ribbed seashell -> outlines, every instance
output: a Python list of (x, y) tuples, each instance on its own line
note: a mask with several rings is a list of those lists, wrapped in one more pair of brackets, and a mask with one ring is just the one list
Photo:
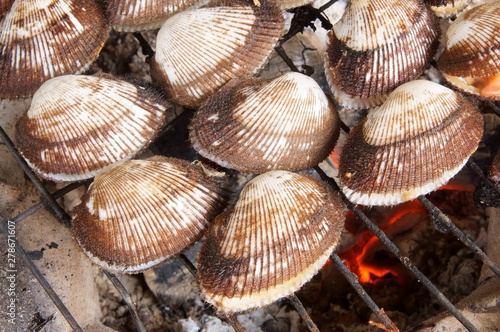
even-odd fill
[(115, 162), (132, 157), (147, 146), (164, 124), (164, 115), (169, 103), (162, 99), (157, 93), (124, 81), (107, 77), (75, 75), (66, 75), (54, 78), (44, 83), (34, 95), (30, 108), (21, 118), (16, 125), (16, 133), (17, 147), (33, 169), (43, 177), (55, 181), (77, 181), (93, 177), (103, 168)]
[(449, 18), (455, 16), (467, 7), (472, 0), (424, 0), (425, 3), (427, 3), (436, 15), (443, 18)]
[(215, 218), (222, 210), (228, 197), (228, 180), (224, 175), (208, 175), (203, 167), (178, 159), (162, 157), (155, 157), (145, 160), (129, 160), (111, 166), (98, 174), (82, 201), (74, 210), (72, 229), (79, 244), (85, 253), (97, 264), (107, 270), (122, 273), (137, 273), (155, 266), (182, 252), (199, 239), (209, 222)]
[(446, 35), (446, 48), (438, 60), (438, 66), (447, 82), (461, 91), (483, 98), (500, 100), (500, 91), (497, 92), (497, 96), (486, 96), (481, 90), (489, 82), (490, 76), (500, 74), (500, 0), (484, 4), (462, 13), (450, 26)]
[(326, 184), (314, 178), (283, 171), (273, 171), (258, 176), (249, 182), (242, 191), (234, 207), (218, 216), (215, 222), (211, 225), (198, 257), (198, 279), (201, 297), (222, 312), (238, 312), (269, 304), (296, 291), (321, 268), (338, 243), (345, 220), (345, 207), (338, 194)]
[(366, 118), (358, 122), (350, 132), (341, 154), (339, 166), (339, 175), (344, 193), (354, 203), (366, 205), (392, 205), (411, 200), (439, 188), (460, 171), (470, 156), (477, 148), (483, 132), (483, 118), (477, 107), (459, 94), (443, 86), (429, 81), (418, 80), (404, 84), (392, 92), (382, 106), (371, 111)]
[(30, 97), (46, 80), (59, 75), (83, 73), (97, 57), (107, 38), (108, 27), (102, 8), (95, 0), (47, 0), (43, 1), (31, 0), (16, 0), (10, 11), (5, 17), (0, 27), (0, 98)]
[(297, 73), (288, 73), (273, 79), (268, 80), (256, 78), (233, 80), (221, 89), (198, 110), (189, 127), (191, 144), (203, 156), (223, 166), (247, 173), (261, 173), (272, 170), (282, 170), (295, 171), (313, 167), (326, 158), (333, 149), (339, 134), (340, 124), (338, 113), (333, 103), (324, 93), (318, 84), (310, 77)]
[(151, 65), (151, 75), (163, 88), (168, 100), (190, 107), (197, 107), (232, 78), (255, 74), (266, 62), (281, 34), (284, 27), (284, 17), (282, 11), (271, 1), (266, 0), (258, 7), (242, 0), (231, 1), (215, 0), (202, 8), (181, 12), (168, 19), (158, 33), (156, 53)]
[(338, 102), (348, 108), (356, 109), (373, 107), (381, 104), (386, 98), (388, 93), (400, 85), (421, 75), (433, 57), (437, 49), (440, 30), (438, 19), (428, 7), (419, 0), (409, 0), (405, 1), (395, 0), (352, 0), (340, 21), (336, 23), (330, 32), (326, 54), (325, 69), (330, 88)]
[(106, 13), (111, 26), (114, 30), (130, 32), (137, 31), (142, 31), (160, 28), (163, 23), (171, 16), (176, 13), (198, 3), (203, 2), (199, 0), (113, 0), (109, 0), (107, 3)]

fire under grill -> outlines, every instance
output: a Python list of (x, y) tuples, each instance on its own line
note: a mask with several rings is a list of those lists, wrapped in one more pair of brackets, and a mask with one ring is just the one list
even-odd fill
[[(402, 264), (439, 302), (448, 311), (469, 331), (481, 331), (452, 303), (447, 298), (389, 238), (385, 233), (354, 204), (342, 195), (342, 199), (347, 206)], [(49, 209), (60, 222), (69, 227), (70, 217), (66, 211), (58, 204), (57, 199), (81, 186), (88, 184), (88, 182), (73, 183), (53, 193), (49, 191), (33, 172), (19, 154), (7, 134), (1, 128), (0, 135), (7, 146), (19, 163), (21, 167), (37, 189), (42, 195), (43, 199), (24, 211), (10, 219), (10, 223), (19, 223), (43, 208)], [(450, 233), (460, 241), (475, 254), (476, 258), (493, 271), (496, 275), (500, 277), (500, 268), (468, 237), (453, 223), (449, 217), (440, 210), (424, 196), (417, 198), (429, 212), (436, 227), (445, 233)], [(352, 273), (336, 253), (332, 253), (330, 259), (344, 277), (380, 321), (370, 323), (387, 331), (399, 331), (398, 327), (391, 321), (384, 311), (368, 294), (360, 283), (357, 276)], [(19, 242), (15, 240), (16, 251), (31, 271), (66, 321), (76, 331), (83, 331), (63, 302), (58, 296)], [(106, 271), (102, 271), (122, 296), (129, 309), (133, 320), (138, 331), (146, 331), (144, 326), (128, 291), (115, 275)], [(296, 295), (291, 295), (288, 299), (305, 323), (310, 331), (320, 331)], [(196, 276), (196, 266), (182, 253), (178, 258), (192, 274)], [(237, 331), (244, 331), (237, 319), (236, 314), (223, 317)], [(478, 166), (471, 161), (467, 165), (488, 183), (492, 181), (486, 177)], [(337, 187), (335, 181), (327, 176), (321, 168), (317, 167), (315, 169), (324, 180), (330, 183), (333, 187)], [(6, 219), (0, 223), (0, 229), (6, 237), (9, 233)], [(492, 189), (496, 192), (499, 188), (492, 183)]]
[[(384, 248), (396, 258), (406, 270), (418, 280), (446, 311), (454, 317), (469, 331), (482, 331), (482, 326), (465, 314), (463, 309), (458, 309), (418, 267), (386, 234), (363, 210), (351, 202), (341, 192), (341, 198), (348, 208), (369, 231), (383, 244)], [(9, 224), (16, 224), (43, 209), (47, 209), (62, 223), (69, 228), (71, 218), (56, 200), (82, 186), (88, 186), (91, 181), (74, 183), (52, 193), (47, 188), (34, 173), (20, 154), (4, 130), (0, 128), (0, 136), (22, 169), (42, 196), (41, 200), (22, 212), (6, 220), (0, 220), (0, 230), (9, 238)], [(444, 234), (449, 234), (460, 241), (476, 258), (496, 275), (490, 278), (500, 278), (500, 267), (472, 240), (454, 224), (449, 216), (437, 207), (425, 196), (421, 196), (417, 199), (425, 208), (430, 216), (432, 227)], [(331, 261), (343, 277), (352, 287), (378, 320), (369, 323), (386, 331), (399, 331), (398, 327), (362, 286), (357, 276), (352, 272), (335, 251), (330, 256)], [(22, 244), (15, 239), (16, 252), (36, 278), (60, 313), (74, 331), (84, 331), (48, 281), (40, 271), (29, 254), (24, 250)], [(294, 19), (289, 33), (280, 42), (276, 50), (293, 72), (299, 70), (281, 46), (289, 39), (319, 18), (325, 27), (329, 26), (322, 13), (334, 0), (318, 9), (313, 9), (310, 5), (294, 12)], [(471, 172), (481, 179), (480, 184), (482, 192), (491, 199), (490, 205), (498, 204), (500, 193), (499, 184), (471, 159), (466, 163)], [(128, 308), (137, 331), (146, 331), (145, 325), (139, 314), (131, 295), (115, 274), (103, 271), (104, 275), (108, 278), (122, 297)], [(295, 293), (287, 298), (289, 302), (300, 316), (310, 331), (319, 331), (317, 325)], [(227, 322), (237, 331), (244, 331), (236, 314), (220, 317)], [(177, 257), (195, 277), (197, 271), (195, 265), (186, 255), (182, 254)], [(315, 172), (335, 189), (339, 190), (338, 184), (319, 167), (314, 167)], [(151, 52), (146, 40), (139, 34), (134, 35), (139, 39), (145, 55)], [(489, 109), (498, 116), (500, 111), (495, 104), (488, 104)], [(50, 316), (35, 330), (41, 330), (46, 324), (50, 324)], [(432, 331), (432, 326), (419, 326), (423, 330)], [(345, 132), (349, 132), (349, 127), (343, 124), (342, 128)], [(207, 307), (206, 311), (214, 312), (213, 308)], [(497, 323), (500, 325), (500, 316)], [(305, 71), (310, 70), (304, 66)]]

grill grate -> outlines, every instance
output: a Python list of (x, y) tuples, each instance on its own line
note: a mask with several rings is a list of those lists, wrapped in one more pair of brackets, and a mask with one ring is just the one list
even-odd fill
[[(50, 209), (59, 221), (69, 227), (71, 219), (67, 212), (57, 203), (56, 199), (83, 185), (88, 185), (90, 181), (71, 184), (51, 194), (25, 162), (4, 130), (0, 126), (0, 136), (27, 176), (42, 195), (42, 200), (9, 220), (17, 224), (38, 211), (44, 208)], [(399, 249), (374, 222), (370, 219), (341, 193), (341, 197), (347, 206), (365, 225), (438, 300), (449, 312), (459, 320), (468, 331), (479, 331), (476, 327), (466, 318), (462, 314), (412, 262), (407, 256), (403, 255)], [(319, 18), (323, 26), (328, 29), (332, 26), (321, 13), (338, 0), (334, 0), (327, 3), (318, 9), (308, 6), (293, 10), (294, 18), (290, 32), (283, 37), (276, 49), (293, 71), (299, 71), (280, 46), (296, 34), (303, 31), (304, 27), (311, 26), (315, 19)], [(500, 268), (442, 212), (424, 196), (419, 196), (419, 200), (429, 211), (435, 220), (445, 232), (450, 232), (469, 248), (476, 256), (498, 276), (500, 276)], [(361, 285), (356, 275), (352, 273), (336, 254), (332, 252), (331, 259), (339, 271), (351, 285), (362, 299), (379, 319), (381, 323), (369, 322), (387, 331), (400, 331), (385, 313), (366, 292)], [(76, 331), (83, 331), (71, 313), (23, 249), (22, 245), (15, 239), (16, 250), (70, 326)], [(107, 277), (118, 291), (127, 305), (137, 330), (142, 332), (146, 330), (128, 291), (114, 274), (103, 271)], [(288, 299), (305, 323), (310, 331), (320, 331), (317, 327), (298, 298), (294, 293)], [(244, 331), (234, 314), (224, 317), (235, 331)], [(178, 258), (195, 277), (196, 269), (192, 262), (182, 253)], [(337, 183), (326, 175), (319, 167), (314, 167), (322, 179), (330, 183), (332, 187), (338, 189)], [(140, 34), (134, 34), (140, 41), (144, 54), (151, 55), (152, 51)], [(470, 160), (467, 165), (483, 178), (487, 179), (480, 168)], [(0, 231), (8, 237), (7, 221), (0, 219)], [(491, 108), (500, 116), (500, 110), (492, 103)], [(497, 187), (490, 181), (485, 182), (500, 193)], [(342, 129), (347, 132), (349, 127), (342, 123)]]
[[(413, 265), (409, 258), (402, 254), (395, 244), (387, 237), (383, 231), (341, 193), (342, 198), (347, 207), (355, 213), (371, 232), (377, 236), (381, 241), (403, 264), (444, 306), (452, 314), (470, 331), (479, 331), (472, 323), (463, 316), (460, 312), (432, 282)], [(25, 162), (4, 130), (0, 126), (0, 136), (10, 151), (18, 161), (23, 169), (43, 196), (42, 201), (35, 204), (11, 219), (14, 223), (18, 223), (45, 207), (50, 208), (60, 222), (68, 226), (69, 216), (56, 201), (56, 199), (88, 182), (70, 184), (51, 195), (42, 183)], [(390, 331), (399, 331), (396, 326), (363, 289), (358, 280), (357, 276), (350, 271), (335, 253), (330, 256), (338, 269), (372, 311), (376, 314), (382, 323), (371, 323)], [(478, 256), (480, 260), (500, 276), (499, 267), (470, 239), (457, 228), (449, 218), (423, 196), (418, 198), (426, 208), (434, 215), (457, 237), (471, 250)], [(83, 331), (64, 304), (23, 249), (21, 244), (15, 239), (16, 250), (71, 327), (76, 331)], [(122, 296), (129, 309), (138, 331), (146, 331), (130, 295), (123, 285), (114, 274), (104, 271), (105, 274)], [(302, 304), (296, 296), (292, 295), (289, 300), (311, 331), (319, 331)], [(196, 269), (190, 260), (182, 253), (179, 258), (193, 275), (196, 275)], [(226, 318), (236, 331), (244, 331), (235, 316), (232, 315)], [(328, 177), (320, 168), (316, 167), (317, 172), (334, 187), (338, 187), (334, 180)], [(8, 233), (5, 221), (0, 218), (0, 230), (6, 237)]]

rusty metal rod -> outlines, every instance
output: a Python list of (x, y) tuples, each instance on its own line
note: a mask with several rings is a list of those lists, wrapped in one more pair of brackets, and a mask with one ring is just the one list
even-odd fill
[(137, 309), (135, 304), (131, 298), (130, 294), (115, 274), (110, 273), (107, 271), (103, 270), (104, 273), (118, 291), (127, 305), (129, 309), (131, 315), (136, 327), (138, 332), (145, 332), (147, 331), (139, 316)]
[[(244, 328), (241, 325), (237, 319), (235, 314), (224, 314), (223, 317), (228, 321), (235, 331), (240, 332), (245, 332)], [(178, 255), (178, 257), (185, 266), (194, 277), (196, 278), (197, 272), (197, 270), (193, 263), (183, 254)]]
[(319, 332), (319, 330), (307, 312), (305, 308), (301, 302), (294, 293), (293, 295), (288, 296), (288, 298), (290, 302), (294, 307), (306, 324), (306, 325), (311, 332)]
[(500, 117), (500, 107), (496, 106), (497, 105), (493, 102), (491, 102), (487, 101), (486, 103), (490, 106), (496, 115)]
[(281, 44), (277, 46), (276, 45), (275, 50), (278, 54), (289, 67), (291, 71), (296, 72), (300, 72), (293, 62), (286, 53), (282, 47)]
[(383, 324), (387, 331), (391, 331), (398, 332), (399, 330), (396, 326), (383, 310), (379, 308), (377, 304), (373, 300), (365, 291), (359, 282), (359, 280), (356, 274), (352, 273), (336, 253), (330, 254), (330, 258), (336, 266), (337, 268), (351, 285), (355, 290), (361, 298), (367, 305), (377, 316)]
[(70, 224), (70, 219), (69, 217), (56, 201), (55, 199), (45, 187), (35, 173), (31, 169), (23, 157), (19, 153), (17, 149), (2, 127), (0, 125), (0, 136), (6, 145), (9, 150), (21, 167), (25, 173), (30, 179), (38, 191), (43, 195), (44, 199), (48, 201), (49, 204), (60, 221), (67, 225), (69, 228)]
[[(32, 215), (33, 214), (49, 205), (49, 202), (45, 201), (43, 202), (39, 202), (31, 206), (31, 207), (12, 218), (11, 221), (17, 224), (19, 222)], [(88, 182), (76, 182), (68, 185), (52, 194), (55, 199), (57, 199), (63, 196), (73, 190), (87, 183)]]
[[(25, 173), (43, 196), (45, 202), (41, 202), (42, 206), (50, 206), (55, 214), (58, 220), (63, 223), (70, 229), (70, 222), (71, 218), (67, 212), (58, 204), (54, 196), (48, 191), (40, 180), (31, 169), (12, 142), (1, 126), (0, 127), (0, 136)], [(146, 331), (139, 328), (144, 323), (134, 320), (139, 331)], [(131, 313), (135, 310), (135, 306), (129, 306)], [(116, 280), (113, 284), (121, 284), (120, 280)], [(25, 258), (33, 264), (30, 259), (27, 257)], [(42, 281), (37, 278), (44, 288)], [(18, 218), (17, 221), (18, 222), (24, 219)], [(122, 284), (122, 291), (126, 289)], [(28, 216), (29, 214), (25, 212), (24, 216)], [(118, 291), (122, 293), (119, 288)], [(51, 297), (53, 301), (55, 300)]]
[(14, 243), (16, 251), (34, 276), (45, 291), (54, 304), (74, 331), (83, 331), (83, 330), (76, 321), (68, 309), (48, 282), (37, 267), (27, 255), (24, 249), (21, 245), (17, 239), (16, 235), (9, 234), (7, 223), (0, 217), (0, 230), (6, 237), (9, 243)]
[(442, 225), (443, 225), (455, 236), (471, 250), (481, 261), (493, 271), (496, 275), (500, 277), (500, 267), (486, 255), (486, 253), (480, 248), (465, 234), (453, 223), (451, 219), (438, 208), (424, 196), (422, 195), (417, 198)]
[(473, 171), (489, 186), (493, 189), (500, 195), (500, 190), (497, 185), (495, 185), (491, 179), (486, 176), (483, 171), (472, 159), (473, 158), (469, 158), (466, 165)]
[(401, 253), (399, 249), (376, 224), (371, 221), (356, 205), (348, 200), (335, 181), (327, 176), (321, 168), (315, 166), (315, 169), (324, 181), (328, 182), (334, 189), (338, 191), (341, 198), (346, 205), (365, 225), (400, 261), (438, 300), (445, 308), (471, 332), (480, 332), (448, 299), (416, 266), (415, 267), (409, 258)]
[(146, 57), (145, 61), (148, 65), (149, 64), (154, 55), (154, 51), (147, 40), (144, 37), (140, 32), (134, 32), (133, 35), (138, 41), (140, 45), (142, 52)]

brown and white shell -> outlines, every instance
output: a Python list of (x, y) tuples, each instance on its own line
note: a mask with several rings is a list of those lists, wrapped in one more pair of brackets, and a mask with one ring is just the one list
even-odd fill
[(463, 92), (482, 98), (500, 100), (500, 90), (497, 97), (488, 98), (481, 91), (492, 75), (500, 75), (500, 1), (495, 1), (478, 6), (460, 14), (449, 28), (446, 35), (446, 47), (438, 60), (438, 67), (449, 84)]
[(424, 0), (425, 3), (427, 3), (436, 15), (442, 18), (448, 18), (453, 17), (460, 13), (462, 10), (466, 9), (469, 4), (473, 0)]
[(346, 209), (337, 192), (333, 191), (328, 185), (312, 177), (283, 171), (273, 171), (258, 176), (249, 182), (242, 191), (238, 200), (233, 208), (221, 214), (210, 227), (198, 257), (198, 279), (201, 298), (212, 304), (221, 312), (238, 312), (267, 305), (296, 291), (322, 267), (338, 243), (344, 223)]
[(137, 273), (155, 266), (173, 257), (186, 249), (199, 239), (207, 226), (222, 210), (228, 197), (228, 182), (225, 175), (207, 175), (203, 166), (191, 164), (187, 161), (159, 156), (145, 160), (130, 160), (113, 165), (98, 174), (82, 201), (74, 210), (72, 230), (83, 251), (97, 264), (106, 270), (122, 273)]
[(483, 132), (483, 122), (482, 115), (474, 104), (459, 94), (441, 85), (429, 81), (417, 80), (402, 85), (392, 92), (382, 106), (371, 111), (366, 118), (358, 122), (350, 132), (341, 154), (339, 166), (339, 175), (343, 191), (352, 202), (365, 205), (392, 205), (411, 200), (437, 189), (459, 172), (470, 156), (477, 148)]
[(373, 107), (381, 104), (390, 92), (400, 85), (416, 78), (421, 75), (433, 57), (437, 49), (440, 30), (438, 19), (430, 9), (419, 0), (352, 0), (348, 6), (342, 18), (335, 24), (330, 32), (325, 59), (325, 70), (330, 88), (338, 102), (345, 107), (356, 109)]
[(147, 146), (164, 124), (164, 114), (170, 104), (161, 98), (159, 94), (131, 83), (108, 77), (76, 75), (66, 75), (54, 78), (44, 83), (34, 95), (30, 108), (21, 118), (16, 125), (16, 133), (17, 147), (33, 169), (43, 177), (55, 181), (77, 181), (93, 177), (105, 167), (120, 160), (131, 158)]
[(154, 80), (162, 86), (168, 100), (189, 107), (197, 107), (232, 78), (255, 74), (266, 63), (284, 28), (284, 17), (280, 8), (271, 1), (266, 0), (258, 7), (242, 0), (229, 1), (223, 0), (214, 0), (204, 7), (179, 13), (168, 19), (158, 33), (156, 53), (151, 65), (151, 74)]
[(117, 31), (124, 31), (129, 32), (150, 30), (160, 28), (163, 23), (172, 15), (189, 7), (204, 1), (196, 0), (109, 0), (107, 3), (106, 11), (108, 19), (112, 28)]
[(43, 1), (29, 0), (16, 0), (0, 26), (0, 98), (30, 97), (40, 86), (44, 82), (53, 77), (68, 74), (76, 74), (85, 71), (97, 57), (107, 38), (108, 26), (102, 8), (95, 0), (47, 0)]
[(235, 79), (222, 88), (197, 111), (189, 127), (191, 145), (203, 156), (223, 166), (247, 173), (261, 173), (272, 170), (284, 170), (293, 171), (306, 169), (314, 166), (326, 158), (333, 149), (339, 134), (340, 124), (338, 113), (333, 103), (324, 93), (318, 84), (311, 78), (303, 74), (291, 72), (269, 80), (255, 78)]

